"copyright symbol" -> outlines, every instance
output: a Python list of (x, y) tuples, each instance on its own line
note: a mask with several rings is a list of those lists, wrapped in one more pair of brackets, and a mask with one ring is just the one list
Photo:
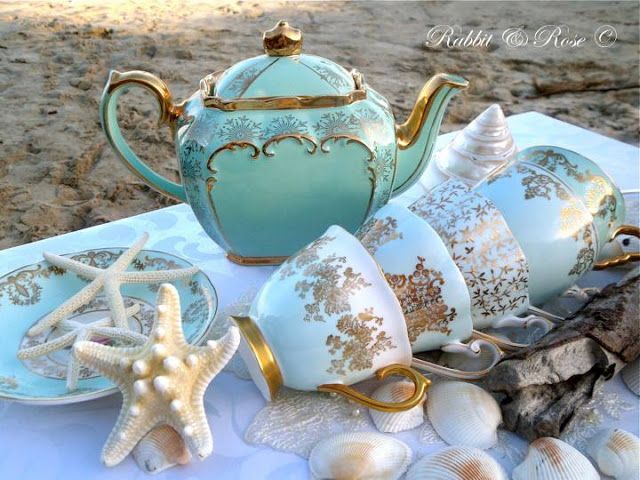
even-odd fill
[(512, 27), (505, 30), (502, 35), (502, 39), (505, 44), (510, 47), (515, 48), (522, 47), (527, 45), (529, 41), (528, 36), (523, 27)]
[(609, 25), (602, 25), (595, 30), (594, 36), (594, 40), (596, 44), (600, 47), (605, 48), (609, 48), (616, 42), (617, 38), (617, 31), (613, 26)]

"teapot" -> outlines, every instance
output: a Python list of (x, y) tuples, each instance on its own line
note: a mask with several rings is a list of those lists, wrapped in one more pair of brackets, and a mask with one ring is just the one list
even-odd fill
[[(122, 161), (149, 186), (164, 194), (189, 204), (206, 233), (226, 251), (229, 260), (246, 265), (279, 264), (335, 223), (354, 233), (369, 215), (415, 183), (429, 162), (446, 106), (454, 94), (468, 86), (467, 80), (455, 75), (437, 74), (424, 85), (405, 123), (396, 125), (389, 102), (365, 83), (363, 76), (356, 70), (349, 71), (328, 59), (302, 52), (303, 34), (281, 20), (274, 28), (262, 34), (265, 54), (244, 60), (223, 71), (212, 73), (200, 81), (199, 89), (184, 102), (175, 103), (166, 84), (151, 73), (140, 71), (111, 71), (100, 104), (101, 123), (108, 140)], [(160, 110), (159, 124), (170, 126), (179, 159), (181, 183), (172, 182), (154, 171), (135, 154), (122, 135), (117, 118), (117, 106), (120, 95), (134, 85), (146, 89), (156, 97)]]

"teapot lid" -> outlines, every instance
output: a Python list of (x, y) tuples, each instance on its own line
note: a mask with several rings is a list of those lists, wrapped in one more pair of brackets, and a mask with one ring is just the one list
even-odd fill
[[(355, 71), (350, 72), (334, 62), (318, 56), (302, 53), (303, 36), (300, 30), (292, 27), (285, 21), (280, 21), (274, 28), (263, 33), (263, 46), (266, 54), (241, 61), (225, 71), (211, 74), (201, 81), (201, 89), (206, 106), (220, 108), (224, 110), (280, 108), (306, 108), (336, 106), (348, 104), (366, 97), (361, 75)], [(286, 101), (273, 102), (277, 99), (285, 99)]]

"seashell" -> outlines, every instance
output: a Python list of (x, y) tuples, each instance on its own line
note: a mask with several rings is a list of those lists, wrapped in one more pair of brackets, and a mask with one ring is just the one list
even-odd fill
[(438, 184), (451, 178), (459, 179), (471, 186), (477, 183), (496, 170), (514, 161), (518, 149), (515, 144), (501, 107), (497, 104), (493, 104), (483, 112), (461, 131), (456, 136), (450, 144), (438, 152), (434, 160), (434, 168), (429, 169), (429, 173), (424, 181), (424, 186), (429, 190)]
[(631, 391), (640, 397), (640, 358), (638, 358), (630, 363), (622, 369), (621, 374), (622, 378), (624, 382)]
[(593, 459), (601, 472), (618, 480), (637, 480), (640, 475), (640, 445), (638, 437), (626, 431), (618, 429), (606, 429), (595, 435), (589, 442), (587, 448), (587, 452)]
[(542, 437), (531, 443), (526, 457), (523, 462), (514, 469), (512, 473), (513, 480), (599, 480), (600, 476), (588, 459), (572, 446), (560, 440), (549, 437)]
[[(380, 432), (393, 433), (410, 430), (424, 423), (424, 399), (421, 403), (410, 409), (402, 412), (392, 413), (369, 409), (370, 414), (375, 425)], [(415, 391), (415, 387), (413, 383), (406, 381), (395, 381), (383, 385), (377, 389), (372, 395), (373, 399), (394, 403), (398, 403), (411, 397)]]
[(140, 469), (148, 473), (155, 474), (174, 466), (180, 464), (180, 465), (189, 463), (191, 459), (191, 454), (187, 448), (185, 442), (175, 429), (168, 425), (163, 425), (155, 428), (142, 438), (133, 450), (132, 455)]
[(319, 479), (352, 480), (362, 479), (381, 480), (394, 480), (399, 478), (405, 471), (411, 462), (412, 456), (411, 450), (405, 443), (391, 437), (379, 433), (365, 432), (350, 432), (336, 435), (320, 441), (312, 450), (309, 459), (309, 467), (313, 478)]
[(404, 480), (508, 480), (507, 474), (498, 462), (491, 456), (479, 449), (470, 447), (449, 447), (432, 455), (426, 456), (411, 466)]
[(443, 440), (452, 445), (474, 447), (487, 450), (497, 443), (497, 428), (502, 420), (501, 411), (497, 402), (491, 395), (478, 386), (468, 383), (456, 381), (438, 382), (429, 389), (427, 396), (427, 414), (434, 428)]

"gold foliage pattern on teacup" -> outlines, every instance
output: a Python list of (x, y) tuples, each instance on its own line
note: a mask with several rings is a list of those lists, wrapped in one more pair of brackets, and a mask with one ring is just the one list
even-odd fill
[(396, 239), (402, 239), (403, 237), (402, 233), (397, 231), (397, 220), (390, 216), (388, 216), (383, 219), (372, 217), (361, 227), (360, 231), (365, 233), (361, 236), (360, 240), (364, 247), (373, 255), (374, 255), (381, 246)]
[[(528, 268), (522, 252), (495, 206), (487, 199), (472, 191), (462, 182), (448, 181), (433, 190), (410, 206), (413, 212), (424, 219), (434, 228), (449, 250), (452, 258), (460, 270), (471, 293), (474, 315), (480, 315), (485, 318), (508, 313), (521, 307), (527, 302)], [(458, 201), (463, 195), (467, 197), (463, 201)]]
[[(560, 233), (565, 236), (573, 237), (576, 242), (582, 241), (585, 245), (580, 248), (576, 257), (576, 262), (569, 271), (569, 275), (580, 275), (589, 269), (596, 257), (594, 236), (592, 220), (580, 201), (572, 196), (567, 188), (548, 174), (537, 164), (532, 165), (524, 163), (518, 163), (515, 168), (518, 174), (522, 175), (521, 184), (525, 188), (524, 193), (525, 200), (530, 200), (536, 198), (552, 199), (551, 194), (555, 193), (556, 197), (565, 202), (560, 212)], [(501, 179), (510, 178), (513, 170), (510, 169), (489, 179), (488, 183), (492, 183)], [(615, 196), (612, 203), (615, 211)], [(582, 178), (581, 174), (575, 174), (578, 178)], [(606, 196), (601, 199), (607, 203)], [(567, 162), (571, 168), (574, 165)]]
[(333, 355), (341, 353), (340, 357), (332, 360), (327, 372), (346, 376), (348, 370), (355, 371), (368, 369), (372, 367), (374, 358), (379, 354), (396, 347), (389, 336), (383, 331), (379, 331), (378, 327), (383, 324), (383, 318), (374, 314), (373, 308), (368, 308), (356, 315), (348, 314), (341, 316), (337, 323), (337, 329), (342, 335), (329, 335), (326, 340), (326, 344), (329, 348), (329, 352)]
[(426, 258), (418, 256), (414, 272), (410, 275), (398, 274), (385, 274), (386, 279), (394, 291), (402, 307), (407, 325), (410, 342), (414, 343), (423, 332), (430, 331), (436, 331), (450, 336), (451, 331), (448, 325), (457, 317), (457, 311), (445, 304), (442, 295), (442, 288), (446, 283), (442, 272), (435, 269), (426, 268), (424, 264)]
[(326, 235), (316, 240), (288, 260), (280, 267), (279, 274), (281, 281), (298, 273), (304, 278), (295, 283), (295, 291), (302, 300), (311, 296), (312, 301), (305, 304), (305, 314), (303, 318), (304, 322), (327, 322), (329, 316), (340, 315), (335, 325), (339, 334), (332, 334), (327, 337), (325, 342), (330, 354), (340, 356), (331, 360), (331, 365), (326, 372), (343, 375), (349, 370), (363, 370), (371, 367), (376, 356), (388, 350), (397, 348), (385, 330), (380, 329), (384, 321), (383, 317), (376, 315), (372, 306), (358, 313), (351, 312), (350, 298), (357, 292), (372, 285), (348, 264), (347, 258), (334, 253), (328, 254), (322, 250), (337, 238)]
[(579, 165), (570, 162), (562, 153), (550, 149), (546, 150), (534, 150), (523, 157), (523, 161), (533, 162), (551, 172), (556, 173), (561, 169), (569, 177), (574, 179), (578, 182), (587, 184), (584, 200), (589, 211), (592, 215), (604, 218), (609, 217), (607, 224), (610, 226), (616, 222), (617, 218), (616, 212), (617, 206), (617, 199), (613, 193), (613, 189), (610, 182), (601, 176), (593, 174), (590, 170), (580, 171)]

